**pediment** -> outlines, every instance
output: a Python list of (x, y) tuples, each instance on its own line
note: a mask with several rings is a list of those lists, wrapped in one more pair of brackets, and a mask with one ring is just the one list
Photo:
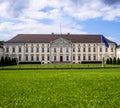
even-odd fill
[(71, 43), (72, 42), (68, 40), (61, 37), (51, 42), (52, 45), (70, 45)]
[(51, 46), (61, 47), (62, 46), (71, 46), (71, 41), (68, 40), (61, 37), (51, 42)]

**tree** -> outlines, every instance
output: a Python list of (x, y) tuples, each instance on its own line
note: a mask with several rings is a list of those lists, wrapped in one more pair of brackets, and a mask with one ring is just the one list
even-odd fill
[(8, 61), (8, 57), (6, 55), (5, 60), (5, 66), (8, 66), (9, 65)]
[(107, 57), (106, 64), (110, 64), (110, 59), (108, 58)]
[(112, 63), (112, 64), (116, 64), (116, 58), (114, 56)]
[(5, 61), (3, 55), (1, 58), (1, 66), (5, 66)]
[(120, 59), (118, 58), (117, 57), (116, 64), (120, 64)]
[(110, 58), (109, 63), (110, 64), (112, 64), (112, 58)]

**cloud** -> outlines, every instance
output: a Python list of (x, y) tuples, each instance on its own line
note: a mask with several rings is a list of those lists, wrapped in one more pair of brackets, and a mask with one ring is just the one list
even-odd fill
[(7, 18), (13, 17), (17, 17), (23, 13), (24, 9), (28, 8), (29, 4), (29, 0), (0, 0), (0, 4), (1, 2), (0, 7), (1, 7), (0, 12), (2, 12), (2, 15), (5, 17), (9, 17)]
[(23, 10), (29, 6), (29, 0), (10, 0), (8, 10), (10, 11), (11, 15), (15, 16), (13, 17), (17, 17), (22, 14), (20, 13), (23, 13)]
[(110, 5), (120, 5), (120, 0), (102, 0), (105, 4)]
[[(64, 2), (60, 0), (0, 0), (0, 16), (5, 20), (0, 20), (1, 25), (0, 26), (0, 34), (5, 36), (6, 37), (11, 35), (11, 37), (17, 34), (22, 33), (49, 33), (53, 32), (56, 33), (60, 33), (60, 22), (62, 26), (62, 32), (65, 33), (69, 32), (72, 33), (87, 33), (84, 29), (79, 22), (88, 20), (92, 19), (96, 19), (98, 18), (101, 20), (114, 21), (112, 20), (118, 21), (120, 17), (120, 7), (116, 3), (120, 3), (119, 0), (71, 0), (65, 0)], [(112, 6), (112, 4), (117, 5), (117, 7)]]

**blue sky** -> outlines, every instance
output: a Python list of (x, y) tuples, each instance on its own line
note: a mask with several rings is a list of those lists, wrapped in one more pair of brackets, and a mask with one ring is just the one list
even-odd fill
[(74, 34), (102, 34), (109, 39), (116, 42), (116, 43), (120, 44), (120, 0), (63, 0), (65, 1), (59, 0), (0, 0), (0, 40), (4, 40), (5, 41), (10, 39), (16, 35), (19, 34), (51, 34), (52, 32), (56, 33), (60, 33), (60, 24), (61, 26), (61, 30), (63, 34), (69, 33)]

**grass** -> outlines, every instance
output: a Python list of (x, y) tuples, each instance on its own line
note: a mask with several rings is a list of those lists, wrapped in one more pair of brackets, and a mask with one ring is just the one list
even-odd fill
[(0, 108), (119, 108), (120, 104), (120, 69), (102, 69), (96, 70), (94, 69), (90, 70), (91, 69), (86, 70), (81, 70), (30, 70), (0, 70)]
[[(20, 65), (15, 66), (17, 65), (13, 66), (8, 66), (0, 67), (0, 69), (13, 69), (11, 68), (16, 69), (21, 69), (25, 68), (24, 69), (28, 68), (31, 69), (29, 68), (34, 69), (45, 69), (50, 68), (51, 69), (64, 68), (62, 69), (67, 68), (69, 69), (74, 68), (85, 68), (83, 69), (90, 68), (101, 68), (102, 66), (102, 64), (18, 64)], [(120, 65), (106, 65), (105, 63), (104, 67), (108, 68), (112, 68), (110, 67), (114, 68), (119, 67), (120, 69)]]

